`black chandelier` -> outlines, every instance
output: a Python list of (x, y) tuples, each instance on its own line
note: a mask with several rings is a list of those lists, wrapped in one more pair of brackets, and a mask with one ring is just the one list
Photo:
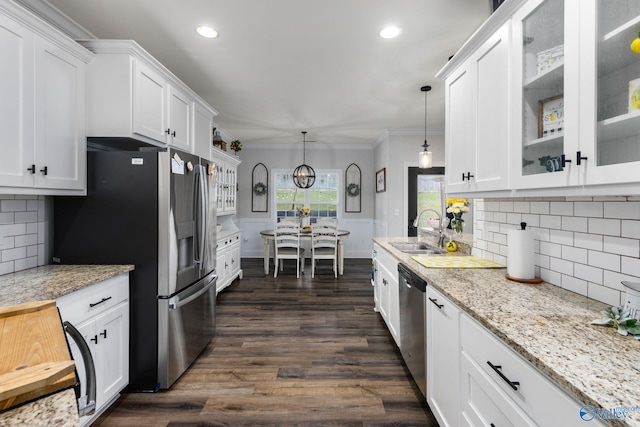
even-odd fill
[(302, 131), (303, 139), (303, 164), (295, 168), (293, 172), (293, 181), (296, 187), (304, 189), (312, 187), (315, 181), (316, 176), (314, 169), (310, 166), (306, 164), (306, 131)]

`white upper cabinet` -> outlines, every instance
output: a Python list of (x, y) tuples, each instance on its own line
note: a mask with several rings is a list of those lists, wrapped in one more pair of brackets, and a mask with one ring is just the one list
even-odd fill
[(92, 57), (91, 53), (13, 3), (0, 2), (0, 67), (2, 71), (0, 78), (0, 124), (3, 130), (0, 146), (3, 154), (0, 158), (0, 193), (25, 194), (83, 194), (86, 188), (86, 171), (85, 110), (84, 105), (86, 64)]
[[(471, 195), (486, 192), (496, 195), (631, 195), (640, 193), (640, 93), (640, 56), (629, 48), (640, 31), (640, 2), (633, 0), (513, 0), (503, 4), (467, 42), (437, 76), (446, 80), (447, 192)], [(499, 44), (505, 51), (498, 50), (497, 40), (508, 40)]]
[(509, 25), (503, 25), (458, 68), (446, 78), (446, 184), (448, 193), (503, 190), (508, 189), (508, 159), (509, 127), (511, 122), (509, 106)]
[[(196, 152), (196, 119), (198, 113), (196, 106), (209, 112), (211, 120), (216, 113), (212, 108), (161, 64), (134, 42), (125, 40), (88, 40), (80, 42), (96, 54), (95, 60), (89, 65), (87, 91), (87, 135), (91, 138), (133, 138), (152, 145), (161, 146), (169, 145), (191, 153)], [(198, 127), (198, 134), (202, 139), (203, 127)]]
[(213, 119), (215, 115), (214, 111), (211, 108), (204, 104), (196, 101), (193, 106), (193, 127), (192, 132), (194, 143), (194, 153), (203, 158), (211, 160)]
[(579, 54), (578, 11), (580, 0), (530, 0), (513, 16), (514, 82), (514, 109), (517, 113), (513, 135), (515, 141), (512, 154), (514, 188), (543, 188), (578, 185), (578, 177), (573, 171), (573, 156), (579, 149)]
[(580, 41), (587, 46), (581, 47), (580, 80), (581, 87), (580, 138), (591, 143), (581, 148), (581, 155), (587, 158), (579, 168), (583, 184), (634, 183), (637, 195), (637, 182), (640, 178), (640, 55), (631, 51), (630, 45), (640, 31), (640, 3), (636, 0), (620, 0), (613, 2), (605, 0), (589, 0), (580, 3), (580, 21), (594, 24), (580, 26)]

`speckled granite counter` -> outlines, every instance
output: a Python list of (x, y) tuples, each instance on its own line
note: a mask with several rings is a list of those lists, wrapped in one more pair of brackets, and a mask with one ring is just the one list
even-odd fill
[(49, 265), (0, 276), (0, 305), (5, 306), (40, 300), (54, 300), (78, 290), (107, 279), (134, 270), (134, 265)]
[[(375, 242), (449, 298), (465, 312), (475, 319), (581, 402), (598, 408), (633, 407), (640, 405), (640, 342), (631, 337), (620, 336), (614, 328), (591, 325), (592, 320), (601, 317), (599, 313), (606, 305), (547, 283), (536, 285), (521, 284), (506, 280), (504, 269), (431, 269), (423, 267), (408, 255), (392, 247), (388, 242), (415, 242), (417, 238), (373, 238)], [(640, 413), (631, 413), (624, 424), (613, 420), (612, 425), (640, 426)]]
[[(73, 292), (118, 275), (134, 270), (134, 265), (49, 265), (0, 276), (0, 305), (5, 306), (40, 300), (54, 300)], [(0, 413), (0, 426), (54, 426), (58, 427), (75, 426), (79, 424), (77, 403), (73, 389), (67, 389), (54, 394)]]
[(6, 427), (75, 427), (79, 425), (78, 411), (74, 389), (67, 389), (16, 408), (0, 413), (0, 425)]

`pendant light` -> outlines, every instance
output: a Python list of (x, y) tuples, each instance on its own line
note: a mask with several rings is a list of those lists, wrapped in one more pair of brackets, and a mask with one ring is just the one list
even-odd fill
[(296, 187), (304, 189), (312, 187), (314, 183), (316, 178), (314, 169), (310, 166), (306, 164), (306, 131), (302, 131), (303, 139), (303, 164), (295, 168), (293, 172), (293, 180)]
[(422, 146), (425, 149), (419, 153), (419, 168), (432, 168), (432, 152), (428, 151), (427, 134), (427, 92), (431, 90), (431, 86), (427, 86), (421, 87), (421, 91), (425, 93), (425, 137), (424, 142)]

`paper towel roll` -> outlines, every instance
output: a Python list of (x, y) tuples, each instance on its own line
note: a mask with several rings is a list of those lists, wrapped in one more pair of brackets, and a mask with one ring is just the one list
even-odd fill
[(534, 261), (534, 249), (533, 234), (531, 230), (523, 229), (512, 229), (508, 231), (507, 275), (515, 279), (528, 280), (535, 278)]

